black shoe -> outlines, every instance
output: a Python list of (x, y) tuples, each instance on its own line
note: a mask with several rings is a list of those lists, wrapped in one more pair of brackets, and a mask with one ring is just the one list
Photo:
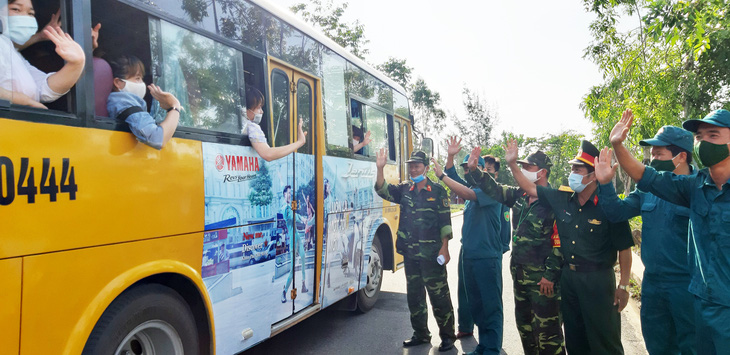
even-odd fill
[(417, 338), (414, 336), (407, 340), (403, 341), (403, 347), (411, 347), (423, 344), (430, 343), (430, 339), (426, 338)]
[(440, 352), (442, 352), (447, 351), (452, 349), (454, 345), (454, 340), (451, 338), (447, 338), (443, 340), (442, 341), (438, 348)]

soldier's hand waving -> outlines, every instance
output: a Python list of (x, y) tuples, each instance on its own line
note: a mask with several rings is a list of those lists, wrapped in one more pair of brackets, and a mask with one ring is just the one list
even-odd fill
[(597, 180), (601, 184), (605, 184), (610, 182), (613, 178), (618, 167), (618, 163), (611, 165), (612, 159), (612, 150), (608, 148), (603, 148), (599, 155), (596, 159), (595, 164), (595, 172)]
[(610, 141), (612, 145), (617, 145), (623, 143), (627, 137), (628, 133), (633, 121), (634, 116), (633, 115), (632, 110), (628, 109), (623, 112), (622, 117), (616, 124), (612, 130), (610, 134)]
[(477, 169), (478, 165), (478, 159), (481, 154), (481, 147), (477, 147), (479, 146), (473, 148), (468, 159), (467, 164), (469, 171), (473, 171)]
[(386, 163), (387, 159), (387, 149), (385, 148), (381, 148), (379, 152), (376, 155), (376, 167), (379, 169), (383, 169)]
[(443, 170), (439, 163), (433, 158), (431, 158), (431, 162), (434, 164), (434, 173), (436, 177), (441, 177), (442, 173), (443, 175)]
[(457, 140), (456, 136), (453, 136), (448, 139), (447, 140), (447, 154), (452, 157), (457, 155), (461, 150), (461, 139)]
[(515, 139), (511, 139), (507, 142), (507, 146), (505, 148), (505, 159), (509, 165), (516, 162), (518, 158), (518, 149), (517, 142)]

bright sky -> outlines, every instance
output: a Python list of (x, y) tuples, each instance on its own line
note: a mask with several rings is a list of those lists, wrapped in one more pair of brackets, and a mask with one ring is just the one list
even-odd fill
[[(408, 0), (351, 0), (344, 16), (346, 21), (360, 20), (364, 27), (370, 53), (366, 58), (369, 63), (378, 64), (386, 61), (388, 57), (405, 58), (417, 77), (422, 77), (431, 88), (441, 93), (443, 109), (460, 115), (464, 114), (461, 91), (464, 85), (478, 92), (500, 116), (496, 131), (508, 131), (529, 136), (539, 136), (571, 129), (590, 137), (592, 127), (579, 107), (582, 99), (592, 85), (598, 85), (602, 79), (596, 65), (581, 57), (591, 39), (588, 27), (593, 15), (585, 12), (581, 1), (507, 0), (460, 1)], [(300, 2), (296, 0), (270, 0), (284, 7)], [(344, 0), (333, 0), (337, 5)]]

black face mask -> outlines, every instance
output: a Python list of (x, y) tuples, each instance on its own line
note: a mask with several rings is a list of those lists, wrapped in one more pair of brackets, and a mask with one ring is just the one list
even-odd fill
[(649, 165), (657, 171), (674, 171), (676, 168), (673, 162), (673, 160), (664, 160), (652, 159)]
[(702, 164), (707, 167), (710, 167), (726, 159), (730, 154), (727, 144), (716, 144), (705, 141), (700, 141), (695, 143), (694, 147), (694, 151), (697, 156)]

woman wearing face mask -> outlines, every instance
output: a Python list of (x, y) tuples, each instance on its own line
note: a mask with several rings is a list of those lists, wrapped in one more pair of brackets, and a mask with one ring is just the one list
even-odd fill
[[(154, 84), (146, 86), (143, 80), (145, 73), (144, 64), (136, 57), (129, 55), (124, 55), (111, 62), (112, 73), (114, 77), (113, 82), (113, 92), (108, 96), (107, 107), (110, 117), (126, 121), (129, 125), (130, 129), (139, 141), (159, 150), (171, 139), (177, 127), (182, 109), (177, 98), (170, 93), (162, 91), (159, 87)], [(146, 103), (144, 99), (147, 87), (154, 99), (158, 100), (161, 108), (168, 112), (165, 118), (158, 126), (153, 118), (147, 111)]]
[[(0, 36), (0, 90), (0, 98), (8, 100), (15, 104), (24, 105), (40, 108), (47, 108), (41, 102), (52, 102), (67, 93), (76, 83), (84, 69), (85, 57), (83, 50), (68, 34), (63, 32), (58, 25), (58, 19), (56, 14), (50, 23), (42, 32), (38, 33), (38, 25), (35, 18), (35, 12), (31, 0), (9, 0), (6, 8), (0, 10), (0, 19), (7, 13), (7, 21)], [(66, 62), (60, 71), (53, 73), (45, 73), (30, 65), (17, 50), (26, 47), (29, 42), (34, 43), (41, 40), (49, 40), (54, 42), (56, 53)]]
[(306, 134), (308, 133), (303, 131), (303, 123), (301, 119), (299, 122), (298, 141), (284, 146), (274, 147), (269, 146), (265, 136), (259, 125), (262, 119), (263, 115), (264, 96), (260, 91), (252, 86), (246, 85), (246, 115), (243, 124), (242, 133), (248, 137), (254, 150), (266, 161), (270, 161), (278, 159), (288, 155), (294, 152), (306, 143)]

